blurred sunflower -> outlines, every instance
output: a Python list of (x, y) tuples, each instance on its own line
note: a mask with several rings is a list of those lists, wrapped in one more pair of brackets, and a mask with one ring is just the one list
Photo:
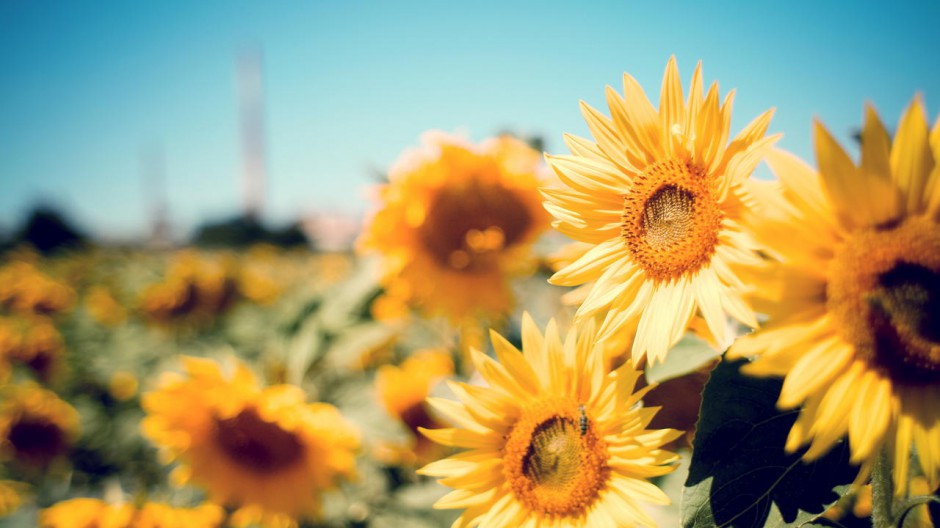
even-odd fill
[(406, 152), (389, 173), (389, 183), (379, 190), (380, 208), (369, 221), (358, 242), (359, 250), (375, 250), (383, 255), (382, 283), (388, 292), (407, 304), (432, 315), (445, 315), (454, 320), (480, 315), (501, 316), (510, 310), (513, 300), (507, 278), (525, 272), (533, 263), (529, 256), (530, 245), (548, 225), (548, 217), (539, 205), (537, 173), (540, 161), (538, 154), (522, 142), (509, 137), (488, 140), (477, 146), (466, 144), (456, 137), (437, 133), (425, 135), (425, 148)]
[(27, 490), (26, 485), (20, 482), (5, 480), (0, 480), (0, 518), (9, 515), (19, 509), (23, 502), (23, 497)]
[(214, 504), (205, 504), (191, 508), (176, 508), (163, 503), (147, 502), (136, 511), (133, 524), (127, 528), (215, 528), (221, 526), (225, 513), (222, 508)]
[(466, 510), (453, 526), (543, 526), (566, 527), (579, 526), (656, 525), (640, 503), (669, 504), (668, 496), (645, 479), (670, 473), (677, 456), (660, 448), (681, 435), (681, 431), (645, 429), (658, 410), (638, 404), (645, 391), (632, 392), (640, 374), (628, 363), (610, 373), (604, 366), (603, 357), (596, 349), (594, 324), (586, 323), (578, 334), (571, 330), (563, 344), (554, 321), (547, 326), (544, 337), (526, 313), (522, 327), (522, 354), (496, 332), (490, 333), (498, 362), (474, 349), (471, 356), (488, 387), (449, 383), (461, 402), (430, 398), (430, 404), (464, 427), (421, 431), (435, 442), (468, 450), (425, 466), (419, 473), (441, 478), (441, 483), (457, 489), (438, 501), (435, 508), (460, 508)]
[(153, 321), (164, 324), (181, 322), (202, 323), (209, 322), (230, 309), (240, 297), (236, 265), (234, 260), (227, 258), (218, 259), (204, 258), (194, 251), (181, 251), (170, 264), (163, 282), (150, 285), (141, 295), (140, 306), (144, 313)]
[(653, 108), (639, 84), (632, 76), (624, 74), (624, 98), (609, 86), (606, 90), (611, 119), (582, 102), (581, 109), (596, 143), (578, 137), (565, 135), (571, 156), (545, 156), (566, 189), (543, 188), (546, 209), (555, 217), (554, 227), (575, 240), (592, 245), (577, 260), (551, 276), (550, 283), (569, 286), (595, 281), (576, 315), (577, 322), (607, 312), (599, 333), (602, 344), (624, 337), (624, 327), (637, 328), (632, 353), (637, 366), (645, 356), (652, 364), (663, 360), (669, 348), (679, 340), (696, 313), (700, 313), (717, 342), (726, 341), (727, 314), (747, 325), (757, 326), (752, 309), (741, 299), (743, 286), (733, 267), (753, 260), (752, 244), (740, 224), (746, 198), (741, 187), (758, 163), (764, 150), (778, 137), (764, 137), (773, 111), (764, 112), (728, 143), (733, 92), (719, 105), (717, 83), (703, 95), (701, 65), (695, 69), (688, 98), (685, 102), (674, 56), (669, 60), (663, 80), (659, 111)]
[(39, 518), (39, 528), (129, 528), (134, 518), (135, 509), (132, 505), (127, 503), (112, 505), (98, 499), (86, 498), (77, 498), (60, 502), (41, 511)]
[(29, 315), (21, 317), (0, 317), (0, 356), (11, 362), (22, 364), (31, 369), (38, 379), (44, 383), (49, 383), (64, 364), (64, 343), (60, 334), (50, 320), (46, 317)]
[(74, 302), (75, 294), (73, 289), (45, 274), (32, 262), (15, 260), (0, 268), (0, 306), (15, 313), (23, 313), (56, 314), (69, 310)]
[(129, 503), (111, 504), (98, 499), (86, 498), (78, 498), (61, 502), (43, 510), (40, 514), (39, 524), (41, 528), (218, 528), (224, 519), (224, 511), (218, 505), (206, 504), (192, 508), (175, 508), (162, 503), (147, 502), (138, 509)]
[(444, 427), (433, 418), (426, 402), (432, 388), (445, 378), (452, 375), (454, 371), (454, 365), (449, 353), (443, 350), (434, 349), (418, 350), (402, 362), (401, 366), (387, 365), (381, 366), (376, 373), (375, 386), (379, 400), (388, 412), (401, 421), (413, 433), (414, 445), (401, 449), (394, 449), (390, 446), (384, 446), (393, 454), (398, 455), (387, 460), (391, 463), (427, 462), (438, 454), (438, 446), (419, 433), (419, 428)]
[(0, 407), (0, 460), (13, 460), (20, 464), (42, 468), (67, 453), (79, 431), (79, 416), (76, 410), (53, 393), (31, 382), (4, 387)]
[(786, 443), (790, 451), (810, 441), (807, 460), (823, 455), (847, 432), (854, 463), (863, 463), (863, 476), (884, 445), (892, 459), (897, 492), (902, 494), (907, 486), (911, 446), (933, 490), (940, 484), (940, 171), (940, 125), (930, 132), (921, 100), (916, 98), (901, 118), (893, 143), (873, 108), (867, 108), (861, 139), (861, 164), (857, 166), (819, 122), (814, 129), (819, 174), (790, 154), (775, 150), (766, 159), (780, 181), (779, 191), (762, 193), (763, 207), (754, 218), (754, 230), (772, 258), (755, 279), (755, 308), (769, 315), (769, 322), (758, 332), (739, 340), (730, 351), (732, 357), (760, 356), (745, 368), (750, 374), (786, 376), (777, 405), (784, 409), (804, 405)]
[(91, 286), (85, 294), (85, 305), (87, 310), (92, 316), (95, 321), (103, 326), (112, 327), (118, 326), (126, 320), (127, 315), (127, 311), (115, 298), (111, 292), (107, 287), (101, 285)]
[(226, 376), (218, 365), (210, 360), (188, 357), (183, 359), (186, 374), (164, 373), (156, 391), (144, 395), (142, 405), (148, 415), (142, 422), (143, 433), (160, 447), (166, 461), (179, 460), (180, 466), (174, 471), (174, 478), (179, 485), (191, 481), (206, 488), (212, 501), (245, 509), (241, 516), (257, 513), (267, 522), (287, 522), (295, 517), (318, 514), (321, 492), (334, 488), (340, 479), (353, 477), (355, 469), (355, 452), (358, 447), (358, 435), (333, 406), (321, 403), (305, 404), (302, 390), (296, 386), (280, 385), (262, 388), (243, 362), (236, 362), (232, 376)]

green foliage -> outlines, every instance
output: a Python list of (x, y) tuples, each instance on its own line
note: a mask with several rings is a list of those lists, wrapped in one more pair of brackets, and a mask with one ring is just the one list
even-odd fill
[(848, 464), (849, 455), (848, 444), (842, 443), (821, 459), (808, 464), (801, 460), (802, 450), (789, 455), (784, 449), (787, 435), (797, 416), (797, 411), (781, 412), (774, 407), (783, 382), (775, 378), (754, 378), (742, 374), (739, 369), (744, 362), (723, 362), (714, 369), (704, 390), (701, 413), (694, 442), (690, 469), (682, 499), (682, 523), (684, 527), (712, 527), (800, 526), (814, 520), (846, 492), (859, 469)]
[(280, 229), (270, 229), (253, 217), (249, 216), (237, 216), (230, 219), (214, 222), (209, 222), (199, 227), (193, 239), (194, 244), (205, 247), (223, 247), (244, 248), (263, 243), (281, 247), (307, 246), (310, 242), (297, 224), (290, 225)]

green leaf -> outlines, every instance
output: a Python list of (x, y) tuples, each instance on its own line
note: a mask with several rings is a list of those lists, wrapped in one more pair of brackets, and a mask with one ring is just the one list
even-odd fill
[(703, 392), (702, 408), (695, 438), (689, 474), (683, 494), (682, 517), (684, 527), (725, 527), (798, 526), (811, 522), (848, 490), (848, 486), (857, 474), (858, 468), (850, 465), (848, 445), (841, 441), (824, 457), (811, 463), (801, 461), (802, 450), (788, 455), (784, 450), (785, 441), (799, 411), (780, 412), (775, 406), (782, 384), (779, 378), (753, 378), (740, 373), (742, 362), (722, 362), (713, 370)]
[(709, 364), (721, 356), (721, 352), (714, 349), (704, 340), (693, 334), (689, 333), (669, 351), (664, 362), (646, 368), (646, 377), (649, 383), (659, 383), (689, 374)]

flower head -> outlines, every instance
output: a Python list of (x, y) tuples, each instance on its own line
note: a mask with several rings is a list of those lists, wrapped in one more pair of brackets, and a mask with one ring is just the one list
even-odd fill
[(6, 386), (0, 401), (0, 458), (14, 460), (20, 464), (37, 467), (43, 467), (67, 454), (79, 431), (79, 416), (76, 410), (53, 393), (31, 382), (26, 384)]
[(438, 501), (435, 507), (466, 509), (454, 526), (576, 526), (655, 525), (640, 503), (668, 504), (668, 497), (645, 479), (671, 472), (676, 456), (660, 447), (681, 435), (680, 431), (646, 429), (657, 409), (644, 407), (638, 402), (646, 391), (632, 392), (640, 374), (628, 363), (612, 372), (605, 369), (603, 356), (595, 347), (593, 324), (586, 324), (579, 335), (572, 329), (563, 343), (553, 320), (542, 335), (527, 314), (523, 319), (522, 353), (494, 331), (491, 335), (498, 362), (474, 349), (471, 356), (488, 387), (450, 382), (460, 402), (431, 398), (429, 403), (459, 423), (461, 427), (422, 431), (433, 441), (466, 450), (424, 467), (418, 472), (441, 478), (441, 483), (457, 489)]
[(420, 427), (430, 428), (439, 426), (426, 402), (432, 388), (445, 378), (453, 374), (454, 366), (449, 352), (443, 350), (425, 349), (416, 352), (402, 362), (401, 366), (383, 365), (377, 370), (375, 381), (376, 391), (380, 401), (387, 411), (402, 422), (414, 436), (414, 445), (407, 449), (392, 450), (400, 452), (400, 458), (425, 461), (438, 452), (435, 445), (418, 432)]
[(582, 111), (596, 142), (572, 136), (564, 137), (572, 155), (546, 157), (565, 188), (543, 188), (546, 209), (555, 217), (554, 227), (575, 240), (590, 245), (579, 258), (550, 277), (553, 284), (573, 286), (595, 281), (577, 313), (578, 322), (606, 312), (600, 331), (600, 341), (618, 346), (617, 337), (636, 329), (632, 358), (637, 365), (646, 357), (653, 363), (663, 360), (668, 349), (678, 341), (697, 313), (701, 315), (718, 343), (726, 340), (726, 314), (749, 326), (757, 325), (751, 308), (742, 300), (743, 285), (733, 268), (754, 258), (752, 244), (740, 224), (745, 201), (742, 185), (759, 162), (762, 152), (776, 137), (764, 137), (772, 112), (763, 113), (728, 143), (732, 102), (731, 94), (719, 105), (717, 83), (703, 95), (701, 67), (696, 68), (687, 100), (683, 95), (674, 57), (667, 64), (658, 111), (653, 108), (636, 79), (624, 74), (624, 97), (608, 86), (607, 95), (611, 118), (582, 103)]
[(779, 181), (779, 188), (761, 194), (763, 206), (753, 220), (755, 233), (771, 258), (759, 272), (755, 284), (755, 308), (769, 315), (769, 321), (760, 331), (740, 340), (730, 351), (731, 356), (759, 358), (745, 368), (753, 374), (786, 376), (778, 403), (781, 408), (803, 407), (787, 441), (791, 451), (808, 442), (807, 459), (820, 457), (847, 433), (854, 463), (863, 463), (863, 475), (884, 445), (892, 457), (898, 494), (906, 488), (912, 446), (921, 468), (934, 490), (940, 483), (940, 239), (940, 125), (929, 130), (923, 106), (918, 97), (903, 115), (893, 142), (872, 107), (867, 108), (861, 146), (861, 163), (856, 165), (820, 123), (815, 128), (818, 173), (790, 154), (777, 150), (766, 157)]
[(333, 406), (322, 403), (305, 403), (303, 392), (296, 386), (280, 385), (262, 388), (244, 364), (237, 363), (232, 376), (227, 376), (214, 361), (188, 357), (184, 361), (186, 375), (167, 373), (162, 376), (158, 389), (144, 396), (142, 403), (148, 415), (142, 423), (144, 434), (160, 447), (164, 458), (181, 462), (174, 475), (178, 483), (192, 482), (206, 488), (214, 502), (236, 506), (248, 512), (259, 512), (266, 520), (289, 519), (318, 514), (322, 491), (334, 488), (341, 479), (352, 477), (355, 471), (354, 455), (358, 445), (358, 434)]
[(426, 135), (424, 148), (407, 152), (389, 172), (389, 183), (379, 190), (380, 208), (372, 217), (359, 242), (360, 249), (377, 251), (383, 255), (382, 284), (390, 294), (431, 315), (445, 315), (455, 320), (474, 315), (503, 315), (512, 307), (512, 298), (507, 279), (527, 269), (529, 246), (548, 225), (547, 216), (539, 205), (537, 172), (539, 155), (520, 141), (507, 137), (489, 140), (479, 145), (470, 145), (450, 135)]

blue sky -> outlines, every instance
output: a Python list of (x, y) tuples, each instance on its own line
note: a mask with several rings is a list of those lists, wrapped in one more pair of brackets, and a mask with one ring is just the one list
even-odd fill
[(737, 130), (766, 108), (778, 108), (770, 131), (786, 133), (781, 145), (812, 162), (811, 120), (818, 116), (844, 143), (860, 121), (864, 102), (873, 102), (891, 127), (916, 91), (924, 94), (933, 122), (940, 106), (940, 71), (932, 58), (940, 47), (940, 3), (787, 2), (466, 2), (445, 6), (443, 2), (391, 2), (93, 1), (65, 2), (3, 0), (0, 9), (0, 228), (9, 230), (38, 198), (64, 206), (83, 227), (109, 237), (132, 237), (147, 232), (148, 206), (140, 174), (140, 149), (158, 142), (165, 150), (171, 222), (180, 236), (202, 219), (231, 215), (240, 207), (238, 118), (234, 82), (236, 52), (250, 42), (263, 49), (269, 184), (264, 215), (278, 222), (317, 210), (359, 213), (369, 208), (364, 191), (374, 172), (385, 167), (429, 129), (464, 130), (476, 141), (504, 129), (544, 136), (549, 152), (562, 152), (562, 133), (588, 134), (577, 107), (580, 98), (604, 110), (604, 85), (619, 87), (624, 70), (638, 78), (655, 103), (666, 60), (676, 54), (685, 87), (696, 62), (702, 59), (706, 83), (718, 79), (723, 91), (737, 89), (733, 126)]

